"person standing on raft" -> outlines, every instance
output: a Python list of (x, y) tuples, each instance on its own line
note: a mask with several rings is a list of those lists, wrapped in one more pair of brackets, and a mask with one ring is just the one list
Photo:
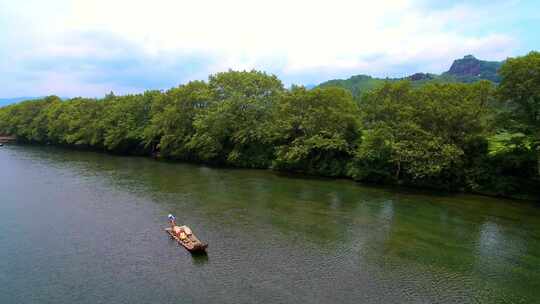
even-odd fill
[(171, 214), (169, 214), (168, 217), (169, 222), (171, 226), (171, 230), (172, 228), (174, 231), (174, 227), (178, 226), (176, 224), (176, 217)]

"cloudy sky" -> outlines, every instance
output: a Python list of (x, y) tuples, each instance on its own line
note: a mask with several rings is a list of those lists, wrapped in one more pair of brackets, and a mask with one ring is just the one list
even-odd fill
[(147, 0), (0, 0), (0, 97), (56, 95), (65, 96), (101, 96), (112, 90), (117, 93), (141, 92), (147, 89), (164, 89), (195, 79), (206, 79), (208, 74), (231, 69), (260, 69), (277, 75), (287, 84), (315, 84), (328, 79), (348, 77), (355, 74), (368, 74), (384, 77), (404, 76), (418, 71), (437, 73), (447, 70), (453, 59), (472, 54), (483, 59), (498, 60), (540, 49), (540, 4), (539, 0), (473, 1), (385, 0), (370, 1), (354, 0)]

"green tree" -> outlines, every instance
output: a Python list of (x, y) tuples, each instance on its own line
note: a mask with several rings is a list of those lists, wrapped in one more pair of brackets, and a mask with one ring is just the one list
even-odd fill
[(364, 96), (361, 103), (362, 119), (365, 132), (356, 154), (356, 165), (351, 168), (351, 176), (361, 180), (368, 180), (421, 183), (428, 181), (437, 185), (453, 187), (465, 183), (467, 169), (475, 158), (488, 152), (484, 138), (485, 124), (485, 116), (488, 110), (488, 104), (493, 88), (489, 82), (480, 82), (473, 85), (457, 84), (432, 84), (413, 89), (408, 81), (397, 83), (388, 83)]
[(256, 71), (246, 72), (229, 71), (210, 76), (209, 85), (212, 97), (215, 101), (208, 107), (207, 111), (196, 116), (193, 123), (196, 132), (188, 144), (188, 148), (196, 152), (197, 156), (200, 160), (227, 164), (233, 166), (263, 168), (268, 167), (271, 157), (271, 150), (268, 144), (264, 139), (264, 126), (269, 118), (272, 107), (283, 91), (283, 85), (275, 76)]
[(17, 136), (20, 141), (45, 142), (47, 138), (47, 129), (48, 121), (46, 115), (48, 107), (52, 104), (61, 102), (59, 98), (55, 96), (51, 96), (42, 99), (26, 101), (3, 108), (3, 114), (0, 118), (0, 132)]
[(276, 156), (272, 167), (281, 170), (288, 170), (330, 176), (344, 176), (347, 164), (354, 150), (359, 133), (358, 106), (353, 100), (351, 94), (344, 89), (333, 87), (321, 89), (307, 90), (302, 87), (293, 87), (291, 91), (283, 95), (273, 112), (273, 118), (268, 129), (268, 136), (273, 142), (276, 147)]
[(103, 117), (104, 109), (104, 102), (93, 99), (76, 98), (60, 103), (54, 104), (48, 109), (47, 118), (49, 122), (48, 132), (48, 136), (54, 143), (81, 146), (96, 147), (100, 148), (103, 147), (104, 138), (104, 130), (101, 125), (100, 118)]
[(111, 93), (105, 98), (103, 116), (99, 118), (100, 122), (99, 126), (103, 131), (103, 144), (106, 149), (124, 153), (135, 153), (144, 151), (143, 146), (144, 131), (149, 123), (150, 117), (150, 108), (153, 98), (160, 92), (152, 91), (148, 91), (141, 95), (129, 95), (120, 97), (116, 97)]
[(508, 128), (514, 131), (521, 132), (530, 138), (532, 151), (536, 150), (537, 156), (537, 171), (540, 176), (540, 52), (530, 52), (528, 55), (514, 58), (509, 58), (503, 65), (499, 71), (502, 78), (498, 91), (501, 101), (506, 105), (504, 114)]
[(170, 90), (163, 94), (157, 95), (153, 102), (151, 114), (152, 116), (149, 124), (144, 131), (144, 139), (147, 145), (154, 147), (154, 150), (159, 150), (162, 156), (168, 158), (189, 160), (194, 158), (193, 154), (187, 145), (190, 141), (195, 132), (193, 122), (196, 116), (205, 112), (207, 107), (211, 104), (212, 100), (211, 93), (206, 83), (201, 81), (195, 81)]
[(263, 72), (253, 70), (251, 71), (234, 71), (230, 70), (227, 72), (218, 73), (209, 77), (209, 86), (215, 100), (220, 101), (226, 100), (232, 98), (245, 98), (271, 102), (283, 92), (283, 83), (274, 75), (269, 75)]

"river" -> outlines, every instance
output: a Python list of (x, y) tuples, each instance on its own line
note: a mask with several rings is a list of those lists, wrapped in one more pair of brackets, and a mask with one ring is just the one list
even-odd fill
[[(0, 148), (0, 303), (350, 303), (538, 303), (540, 296), (540, 207), (535, 203), (466, 195), (452, 195), (368, 187), (346, 180), (330, 180), (284, 175), (262, 170), (219, 169), (178, 163), (161, 162), (139, 157), (125, 157), (55, 148), (11, 145)], [(176, 214), (179, 223), (188, 224), (200, 238), (209, 243), (208, 256), (192, 256), (169, 238), (164, 231), (167, 213)]]

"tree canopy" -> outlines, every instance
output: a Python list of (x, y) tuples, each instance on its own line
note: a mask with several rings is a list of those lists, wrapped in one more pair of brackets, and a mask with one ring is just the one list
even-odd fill
[(15, 135), (19, 141), (80, 147), (125, 154), (150, 155), (161, 158), (245, 168), (263, 168), (323, 176), (348, 177), (359, 181), (479, 192), (500, 195), (514, 195), (518, 193), (540, 194), (538, 172), (532, 169), (540, 164), (538, 151), (540, 134), (540, 53), (532, 52), (526, 56), (507, 60), (500, 70), (501, 82), (499, 86), (487, 81), (471, 83), (427, 83), (419, 87), (406, 80), (382, 82), (355, 99), (349, 90), (329, 85), (313, 89), (294, 86), (287, 90), (276, 76), (257, 71), (230, 71), (211, 75), (208, 81), (195, 81), (164, 91), (148, 91), (142, 94), (118, 96), (111, 93), (101, 99), (75, 98), (63, 101), (56, 96), (0, 107), (0, 135)]
[(502, 80), (498, 91), (501, 102), (505, 105), (505, 110), (503, 114), (506, 119), (506, 129), (524, 134), (522, 145), (528, 141), (530, 150), (536, 150), (537, 156), (537, 172), (540, 176), (540, 52), (532, 52), (527, 55), (522, 57), (508, 59), (500, 70)]

